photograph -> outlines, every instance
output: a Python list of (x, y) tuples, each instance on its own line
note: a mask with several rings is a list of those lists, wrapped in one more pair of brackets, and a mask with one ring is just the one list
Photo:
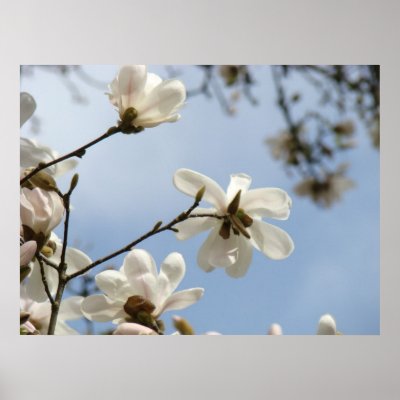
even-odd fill
[(20, 335), (283, 335), (380, 335), (380, 65), (358, 64), (290, 64), (198, 65), (130, 64), (20, 64)]

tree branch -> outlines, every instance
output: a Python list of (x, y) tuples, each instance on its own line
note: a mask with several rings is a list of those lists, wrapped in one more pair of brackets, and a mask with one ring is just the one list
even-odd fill
[(46, 293), (52, 306), (53, 306), (55, 302), (50, 292), (45, 274), (43, 263), (42, 259), (39, 257), (37, 257), (40, 267), (41, 274), (42, 280), (44, 287)]
[(189, 218), (202, 217), (214, 217), (220, 219), (225, 217), (212, 214), (195, 214), (191, 215), (192, 211), (199, 205), (200, 201), (195, 201), (194, 203), (187, 211), (183, 212), (167, 224), (163, 226), (158, 222), (153, 228), (143, 235), (120, 249), (106, 256), (95, 261), (91, 264), (81, 270), (74, 273), (66, 277), (67, 282), (79, 276), (84, 274), (95, 267), (119, 255), (131, 250), (138, 244), (150, 237), (167, 230), (176, 231), (173, 227), (177, 224), (186, 220)]
[(83, 146), (65, 155), (58, 158), (47, 163), (40, 163), (37, 167), (19, 181), (21, 186), (23, 184), (40, 171), (51, 166), (73, 157), (77, 157), (81, 158), (85, 153), (86, 149), (90, 148), (97, 143), (121, 131), (121, 126), (115, 126), (108, 129), (108, 131), (99, 137)]

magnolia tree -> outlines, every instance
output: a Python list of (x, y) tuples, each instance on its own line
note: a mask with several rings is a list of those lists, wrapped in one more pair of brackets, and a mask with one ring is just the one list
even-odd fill
[[(92, 324), (98, 322), (111, 322), (114, 327), (108, 334), (131, 335), (195, 334), (188, 320), (178, 315), (172, 317), (175, 330), (167, 332), (163, 319), (164, 312), (171, 310), (179, 311), (199, 302), (203, 296), (207, 296), (207, 290), (200, 287), (182, 289), (178, 288), (187, 270), (183, 255), (175, 251), (167, 255), (158, 268), (151, 254), (142, 247), (146, 240), (165, 231), (173, 233), (177, 240), (189, 240), (200, 232), (210, 232), (196, 254), (198, 266), (207, 273), (219, 268), (225, 271), (229, 278), (244, 278), (252, 262), (253, 248), (272, 260), (283, 260), (291, 255), (295, 247), (293, 240), (287, 232), (267, 221), (289, 219), (292, 201), (285, 190), (273, 187), (251, 188), (251, 171), (232, 174), (227, 189), (223, 189), (214, 179), (199, 172), (182, 167), (171, 177), (177, 190), (188, 196), (188, 206), (167, 223), (157, 222), (148, 231), (128, 240), (113, 252), (94, 260), (82, 251), (69, 245), (71, 201), (74, 191), (79, 189), (79, 175), (74, 174), (66, 191), (60, 189), (57, 182), (58, 177), (76, 168), (78, 159), (98, 143), (111, 140), (116, 134), (135, 135), (144, 130), (152, 130), (164, 123), (179, 123), (179, 112), (186, 99), (185, 85), (177, 79), (162, 80), (158, 75), (148, 72), (145, 65), (122, 66), (115, 78), (109, 85), (108, 99), (118, 113), (118, 120), (115, 125), (105, 129), (102, 135), (62, 157), (52, 149), (33, 140), (21, 138), (20, 205), (20, 273), (21, 279), (20, 334), (78, 334), (65, 321), (84, 318)], [(125, 256), (121, 267), (102, 270), (94, 278), (97, 290), (85, 290), (81, 295), (66, 297), (65, 294), (73, 281), (81, 281), (86, 284), (90, 283), (90, 271), (120, 255)], [(34, 99), (29, 93), (21, 93), (21, 127), (32, 115), (37, 107)], [(327, 314), (322, 316), (316, 328), (316, 334), (337, 335), (335, 319)], [(270, 326), (268, 335), (282, 335), (282, 329), (277, 322)], [(54, 229), (63, 225), (63, 233), (61, 239), (55, 234)], [(206, 334), (219, 334), (212, 331)]]

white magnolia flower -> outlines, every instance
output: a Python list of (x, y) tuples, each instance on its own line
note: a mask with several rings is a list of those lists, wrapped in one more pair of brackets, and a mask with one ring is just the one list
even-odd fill
[[(43, 285), (39, 261), (35, 260), (33, 265), (32, 272), (26, 285), (27, 295), (32, 299), (38, 302), (45, 302), (48, 298)], [(91, 264), (93, 262), (86, 254), (79, 250), (71, 247), (67, 247), (65, 261), (67, 264), (67, 273), (71, 274), (76, 272)], [(43, 263), (44, 271), (49, 289), (51, 294), (55, 294), (58, 284), (58, 272), (53, 268), (49, 266), (44, 262)], [(50, 235), (50, 240), (55, 247), (54, 254), (48, 259), (54, 264), (59, 265), (61, 259), (62, 243), (60, 239), (53, 233)]]
[(200, 267), (207, 272), (211, 271), (218, 267), (224, 267), (228, 275), (235, 277), (240, 277), (246, 274), (252, 258), (252, 246), (264, 253), (267, 257), (277, 260), (286, 258), (291, 254), (294, 248), (293, 242), (289, 235), (281, 229), (262, 221), (262, 217), (267, 217), (284, 220), (290, 216), (291, 199), (285, 191), (277, 188), (263, 188), (248, 190), (252, 178), (244, 173), (231, 175), (231, 180), (226, 194), (214, 180), (199, 173), (186, 169), (179, 169), (174, 176), (174, 184), (179, 190), (188, 195), (195, 197), (200, 188), (205, 187), (204, 200), (215, 208), (196, 208), (193, 214), (214, 214), (225, 217), (221, 220), (211, 216), (205, 217), (190, 218), (176, 225), (179, 231), (176, 235), (178, 239), (184, 240), (210, 228), (211, 232), (199, 251), (197, 260)]
[(336, 329), (336, 323), (333, 317), (329, 314), (324, 314), (320, 319), (318, 324), (317, 335), (337, 335), (338, 333)]
[(110, 101), (118, 110), (121, 118), (126, 110), (132, 107), (137, 111), (137, 116), (131, 124), (136, 127), (140, 126), (144, 128), (156, 126), (164, 122), (175, 122), (181, 117), (177, 112), (184, 103), (186, 96), (186, 91), (182, 82), (176, 79), (166, 80), (163, 81), (158, 75), (152, 73), (148, 73), (145, 65), (128, 65), (121, 68), (117, 76), (109, 86), (111, 93), (108, 94)]
[(64, 212), (64, 205), (62, 200), (56, 192), (52, 191), (46, 191), (37, 187), (33, 189), (22, 188), (20, 198), (20, 214), (21, 224), (28, 227), (35, 233), (42, 233), (46, 236), (61, 222)]
[(33, 97), (28, 93), (23, 92), (21, 93), (20, 94), (20, 126), (22, 126), (33, 114), (36, 108), (36, 103)]
[[(53, 161), (59, 157), (58, 153), (52, 149), (46, 146), (39, 144), (36, 140), (20, 137), (20, 164), (21, 170), (25, 170), (26, 168), (35, 167), (41, 162), (46, 163)], [(68, 159), (44, 169), (44, 171), (53, 176), (57, 177), (76, 167), (78, 160)]]
[[(38, 303), (29, 298), (23, 285), (21, 288), (21, 295), (20, 304), (21, 310), (30, 314), (27, 329), (31, 333), (31, 325), (42, 334), (47, 334), (51, 313), (51, 305), (49, 301)], [(81, 304), (84, 297), (78, 296), (73, 296), (62, 300), (55, 330), (55, 335), (76, 335), (79, 333), (67, 325), (65, 321), (70, 320), (78, 319), (82, 317)]]
[(96, 276), (96, 284), (105, 294), (88, 296), (82, 303), (83, 313), (88, 319), (103, 322), (111, 320), (115, 323), (130, 322), (142, 322), (138, 316), (138, 312), (145, 311), (156, 320), (164, 311), (183, 309), (197, 302), (203, 294), (204, 288), (193, 288), (173, 293), (184, 276), (185, 270), (185, 263), (181, 254), (175, 252), (168, 255), (161, 265), (159, 275), (154, 260), (150, 254), (144, 250), (134, 249), (125, 257), (123, 265), (119, 271), (113, 270), (104, 271)]
[[(41, 145), (34, 140), (20, 137), (20, 163), (21, 171), (25, 170), (26, 168), (35, 167), (41, 162), (47, 163), (56, 159), (60, 156), (57, 152), (46, 146)], [(32, 115), (36, 108), (36, 104), (34, 99), (29, 93), (20, 93), (20, 126), (22, 126)], [(77, 160), (68, 159), (45, 169), (44, 171), (54, 176), (60, 176), (77, 165)]]

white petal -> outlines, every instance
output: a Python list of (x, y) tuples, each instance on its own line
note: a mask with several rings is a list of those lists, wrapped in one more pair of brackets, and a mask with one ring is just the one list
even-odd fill
[(126, 323), (126, 322), (118, 325), (117, 329), (113, 332), (113, 335), (156, 335), (156, 332), (150, 328), (144, 326), (136, 323)]
[(121, 271), (110, 270), (106, 270), (96, 275), (95, 279), (97, 287), (111, 299), (116, 299), (124, 300), (126, 297), (123, 292), (128, 291), (130, 287), (127, 279), (124, 273), (119, 272)]
[(135, 107), (138, 99), (142, 92), (145, 86), (146, 82), (147, 75), (146, 66), (142, 65), (128, 65), (121, 68), (118, 75), (119, 90), (119, 94), (121, 97), (121, 102), (120, 107), (122, 107), (122, 112), (130, 107)]
[[(38, 143), (34, 140), (20, 137), (20, 166), (25, 169), (29, 167), (36, 166), (41, 162), (47, 163), (52, 161), (59, 157), (58, 153), (52, 149), (46, 146), (42, 145)], [(69, 159), (62, 162), (56, 164), (45, 169), (44, 171), (56, 177), (61, 175), (73, 168), (78, 164), (77, 160)]]
[(290, 236), (282, 229), (259, 220), (253, 220), (253, 224), (248, 229), (249, 232), (258, 249), (264, 253), (268, 257), (276, 260), (283, 259), (289, 256), (294, 249), (294, 244)]
[(59, 316), (60, 320), (69, 320), (78, 319), (82, 317), (82, 312), (81, 308), (82, 302), (85, 299), (81, 296), (72, 296), (70, 297), (62, 300), (59, 312)]
[(252, 180), (250, 176), (246, 174), (242, 173), (238, 173), (240, 174), (233, 174), (232, 173), (230, 182), (228, 186), (227, 193), (228, 204), (231, 202), (238, 192), (240, 189), (241, 191), (241, 198), (247, 191), (250, 185)]
[[(177, 239), (181, 240), (185, 240), (201, 232), (212, 228), (221, 222), (217, 219), (212, 217), (199, 217), (195, 218), (190, 218), (174, 226), (180, 231), (176, 233)], [(193, 212), (193, 214), (212, 214), (216, 213), (216, 210), (211, 208), (196, 208)]]
[(212, 267), (229, 267), (237, 261), (238, 253), (238, 236), (231, 233), (229, 239), (224, 239), (219, 235), (219, 231), (221, 224), (216, 226), (203, 244), (199, 251), (197, 260), (200, 267), (208, 272), (215, 268), (209, 268)]
[(228, 267), (232, 265), (237, 261), (238, 257), (239, 241), (239, 237), (231, 233), (229, 239), (223, 239), (220, 235), (216, 235), (215, 240), (211, 244), (209, 250), (208, 262), (214, 267)]
[[(56, 164), (49, 168), (55, 167), (53, 174), (53, 176), (58, 177), (73, 169), (77, 166), (78, 162), (77, 160), (72, 159), (68, 159)], [(50, 170), (49, 169), (48, 167), (45, 171), (46, 171)]]
[(173, 116), (182, 105), (186, 97), (186, 92), (183, 83), (178, 80), (166, 80), (155, 87), (147, 96), (143, 98), (138, 109), (138, 116), (135, 122), (136, 125), (140, 125), (146, 127), (150, 124), (159, 123), (163, 122), (170, 117)]
[(49, 301), (45, 301), (47, 302), (39, 303), (33, 303), (33, 304), (30, 311), (31, 311), (31, 316), (33, 320), (39, 321), (48, 325), (50, 319), (51, 313), (51, 305)]
[(252, 258), (253, 249), (251, 243), (247, 238), (241, 237), (239, 241), (238, 260), (232, 265), (226, 268), (225, 270), (228, 275), (232, 277), (237, 278), (244, 276), (246, 274), (251, 262)]
[(153, 73), (148, 73), (147, 76), (146, 84), (143, 90), (141, 99), (144, 99), (145, 96), (149, 96), (152, 91), (159, 85), (163, 82), (162, 81), (161, 77)]
[(114, 106), (118, 108), (119, 107), (120, 97), (118, 80), (116, 77), (108, 86), (110, 93), (106, 93), (108, 96), (110, 101)]
[(214, 270), (215, 268), (210, 264), (209, 259), (209, 254), (212, 243), (215, 241), (217, 234), (218, 236), (219, 227), (216, 227), (211, 231), (206, 240), (203, 244), (199, 250), (197, 257), (197, 262), (200, 267), (206, 272), (210, 272)]
[(34, 112), (36, 108), (36, 104), (34, 99), (30, 94), (23, 92), (24, 93), (20, 93), (20, 126), (21, 126), (31, 117)]
[(289, 218), (291, 204), (291, 200), (286, 192), (278, 188), (262, 188), (249, 191), (242, 196), (240, 206), (248, 213), (283, 220)]
[(205, 185), (206, 188), (203, 199), (215, 206), (219, 210), (223, 210), (225, 213), (226, 203), (226, 197), (225, 193), (219, 185), (219, 184), (210, 178), (197, 172), (187, 169), (178, 169), (174, 175), (173, 182), (177, 189), (190, 196), (195, 197), (199, 190)]
[(35, 166), (40, 162), (48, 162), (53, 160), (49, 153), (39, 146), (35, 140), (21, 137), (20, 140), (20, 165), (22, 168), (26, 168), (30, 167)]
[(151, 255), (147, 251), (139, 249), (134, 249), (124, 259), (123, 269), (134, 294), (140, 295), (153, 302), (156, 300), (157, 282), (157, 271), (155, 262)]
[(331, 315), (327, 314), (326, 314), (321, 317), (319, 321), (317, 335), (335, 335), (336, 333), (336, 323), (334, 319)]
[[(38, 302), (43, 302), (49, 299), (46, 294), (42, 280), (40, 267), (38, 261), (35, 261), (32, 272), (26, 285), (27, 294), (29, 298)], [(44, 269), (47, 282), (50, 291), (53, 295), (56, 292), (58, 283), (58, 274), (56, 270), (44, 264)]]
[(156, 310), (154, 314), (159, 315), (163, 312), (170, 310), (179, 310), (187, 307), (193, 304), (199, 300), (202, 296), (205, 290), (201, 288), (193, 288), (191, 289), (185, 290), (178, 292), (174, 293), (173, 295), (169, 297), (160, 310)]
[(68, 326), (64, 321), (60, 320), (58, 320), (57, 323), (54, 333), (56, 335), (79, 335), (79, 333), (74, 329)]
[(67, 271), (69, 274), (74, 273), (78, 271), (91, 264), (93, 262), (92, 261), (86, 254), (79, 250), (75, 248), (69, 247), (67, 247), (66, 254), (66, 262), (68, 266)]
[(161, 265), (160, 272), (158, 280), (158, 286), (157, 295), (158, 297), (157, 304), (163, 303), (166, 298), (173, 292), (182, 280), (185, 273), (185, 262), (181, 254), (174, 252), (167, 256)]
[(82, 303), (82, 311), (85, 317), (91, 320), (102, 322), (110, 321), (118, 317), (120, 313), (123, 309), (123, 305), (119, 302), (115, 302), (109, 299), (103, 295), (92, 295), (85, 298)]
[(33, 240), (26, 242), (22, 245), (20, 247), (20, 265), (22, 266), (26, 265), (31, 261), (34, 256), (37, 249), (37, 243)]

